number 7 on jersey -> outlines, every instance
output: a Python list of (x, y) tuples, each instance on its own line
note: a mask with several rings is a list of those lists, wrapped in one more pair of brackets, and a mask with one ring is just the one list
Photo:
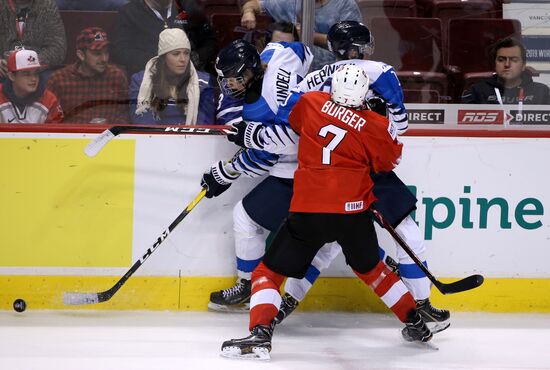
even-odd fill
[(334, 151), (339, 144), (344, 138), (347, 133), (347, 131), (332, 124), (330, 124), (321, 128), (318, 135), (326, 139), (327, 133), (332, 133), (335, 137), (323, 148), (322, 159), (322, 164), (327, 165), (331, 165), (331, 152)]

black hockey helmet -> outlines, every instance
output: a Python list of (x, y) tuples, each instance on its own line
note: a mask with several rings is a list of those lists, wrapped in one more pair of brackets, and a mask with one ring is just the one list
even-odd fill
[[(342, 21), (333, 25), (329, 30), (327, 36), (328, 49), (333, 52), (338, 59), (362, 59), (366, 55), (371, 55), (374, 51), (374, 38), (366, 25), (356, 21)], [(350, 51), (356, 51), (357, 56), (353, 57), (350, 57)]]
[(262, 78), (263, 72), (260, 56), (254, 45), (242, 39), (238, 39), (229, 44), (220, 51), (215, 62), (215, 67), (218, 77), (218, 83), (223, 91), (235, 97), (243, 97), (245, 89), (236, 90), (229, 87), (227, 81), (228, 78), (233, 78), (243, 82), (243, 77), (246, 70), (249, 70), (253, 73), (254, 79)]

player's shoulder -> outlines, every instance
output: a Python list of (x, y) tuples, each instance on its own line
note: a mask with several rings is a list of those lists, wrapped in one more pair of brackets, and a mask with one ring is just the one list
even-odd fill
[(260, 55), (261, 59), (263, 63), (268, 63), (275, 57), (279, 57), (283, 56), (290, 57), (295, 57), (303, 62), (312, 54), (307, 46), (300, 42), (287, 42), (281, 41), (279, 42), (272, 42), (268, 43)]
[(354, 64), (362, 68), (365, 72), (369, 73), (370, 72), (374, 72), (383, 73), (388, 71), (394, 67), (390, 65), (379, 61), (369, 60), (354, 60)]

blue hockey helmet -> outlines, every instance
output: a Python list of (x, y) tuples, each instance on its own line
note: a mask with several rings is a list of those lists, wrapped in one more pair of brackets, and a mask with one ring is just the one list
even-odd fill
[(361, 59), (365, 56), (371, 55), (374, 51), (374, 38), (366, 25), (356, 21), (342, 21), (333, 25), (329, 30), (327, 36), (328, 49), (333, 52), (338, 59)]
[[(254, 45), (242, 39), (238, 39), (229, 44), (220, 51), (215, 62), (215, 67), (218, 77), (218, 83), (223, 92), (238, 98), (242, 97), (246, 91), (246, 85), (244, 77), (246, 71), (250, 70), (253, 76), (251, 80), (257, 79), (263, 77), (263, 71), (260, 56)], [(235, 82), (239, 83), (243, 86), (239, 88), (235, 87)]]

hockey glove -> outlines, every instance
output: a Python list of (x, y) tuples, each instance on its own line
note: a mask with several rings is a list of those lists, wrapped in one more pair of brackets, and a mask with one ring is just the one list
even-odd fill
[(262, 140), (260, 135), (262, 130), (265, 128), (262, 123), (258, 122), (248, 122), (242, 121), (233, 125), (233, 131), (228, 133), (228, 140), (242, 147), (258, 149), (263, 150), (264, 141)]
[(201, 180), (201, 186), (207, 190), (205, 196), (208, 198), (217, 197), (229, 188), (234, 181), (240, 176), (240, 173), (235, 173), (226, 169), (224, 161), (220, 161), (211, 166), (209, 171), (205, 172)]
[(244, 137), (247, 124), (245, 121), (240, 121), (240, 122), (233, 124), (231, 130), (227, 132), (227, 137), (228, 141), (232, 142), (239, 146), (244, 147)]

